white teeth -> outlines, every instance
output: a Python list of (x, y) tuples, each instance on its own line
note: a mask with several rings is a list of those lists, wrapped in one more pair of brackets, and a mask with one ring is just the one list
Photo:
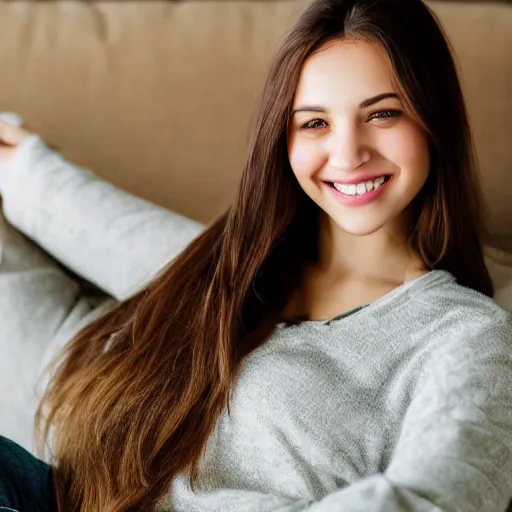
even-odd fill
[[(352, 185), (347, 185), (342, 187), (345, 189), (345, 193), (349, 195), (356, 195), (357, 193), (357, 186), (354, 184), (350, 184)], [(341, 191), (340, 189), (342, 186), (342, 185), (339, 186), (341, 187), (337, 189)]]
[(356, 191), (357, 195), (362, 195), (360, 194), (366, 193), (366, 184), (364, 183), (358, 183), (356, 187)]
[(360, 183), (356, 185), (354, 184), (348, 185), (333, 183), (333, 186), (339, 191), (347, 195), (360, 195), (378, 188), (383, 184), (385, 180), (385, 176), (381, 176), (374, 180), (370, 180), (366, 182)]

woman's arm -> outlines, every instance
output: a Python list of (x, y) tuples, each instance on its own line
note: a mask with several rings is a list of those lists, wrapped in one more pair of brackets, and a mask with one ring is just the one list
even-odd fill
[(0, 184), (5, 217), (17, 228), (75, 273), (93, 283), (118, 300), (123, 300), (142, 288), (170, 261), (190, 243), (204, 228), (201, 224), (129, 194), (100, 179), (91, 172), (72, 164), (56, 152), (48, 148), (39, 136), (33, 134), (17, 147)]

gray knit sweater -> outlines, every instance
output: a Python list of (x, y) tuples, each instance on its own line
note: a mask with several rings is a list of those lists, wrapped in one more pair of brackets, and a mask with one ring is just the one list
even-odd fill
[[(225, 412), (218, 420), (201, 465), (199, 490), (193, 493), (184, 474), (176, 477), (159, 511), (192, 512), (504, 512), (512, 495), (512, 315), (481, 294), (457, 284), (452, 274), (438, 269), (406, 283), (364, 308), (330, 321), (306, 321), (296, 325), (278, 324), (266, 343), (245, 358), (233, 391), (230, 416)], [(122, 192), (50, 151), (39, 138), (33, 137), (18, 151), (9, 182), (2, 184), (5, 213), (10, 222), (77, 274), (106, 291), (104, 300), (85, 304), (74, 277), (67, 312), (56, 325), (44, 361), (82, 325), (99, 314), (111, 301), (124, 299), (144, 285), (202, 229), (201, 225)], [(53, 289), (42, 280), (35, 293), (19, 300), (43, 301)]]

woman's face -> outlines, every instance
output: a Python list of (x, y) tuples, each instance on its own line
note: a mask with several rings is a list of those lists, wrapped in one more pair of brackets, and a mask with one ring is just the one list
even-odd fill
[(354, 235), (369, 235), (384, 226), (396, 228), (396, 223), (403, 220), (400, 215), (418, 193), (425, 182), (429, 171), (428, 139), (425, 133), (404, 110), (404, 106), (392, 82), (392, 69), (387, 60), (379, 50), (370, 43), (358, 40), (338, 40), (327, 44), (308, 58), (303, 68), (294, 100), (293, 114), (289, 127), (288, 149), (290, 164), (300, 185), (309, 197), (343, 230)]

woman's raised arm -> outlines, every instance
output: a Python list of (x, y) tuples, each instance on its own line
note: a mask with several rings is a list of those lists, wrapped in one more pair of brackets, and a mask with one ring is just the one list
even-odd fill
[(94, 284), (118, 300), (124, 300), (143, 287), (169, 262), (187, 246), (204, 228), (200, 223), (167, 210), (119, 189), (96, 176), (92, 172), (76, 166), (48, 147), (38, 135), (30, 135), (17, 146), (7, 166), (0, 170), (0, 190), (3, 200), (3, 210), (8, 221), (72, 271)]

